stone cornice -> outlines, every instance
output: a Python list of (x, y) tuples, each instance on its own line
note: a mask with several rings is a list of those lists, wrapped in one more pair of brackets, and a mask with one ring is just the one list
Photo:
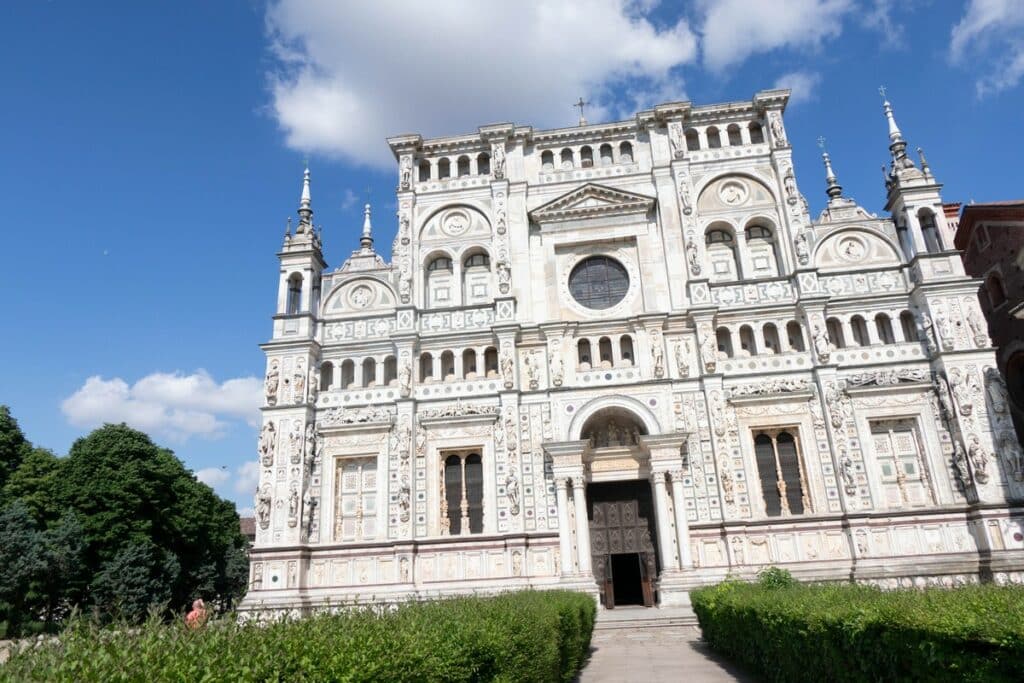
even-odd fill
[(590, 183), (554, 199), (529, 212), (530, 221), (541, 224), (588, 218), (643, 214), (646, 215), (654, 206), (655, 198), (594, 183)]

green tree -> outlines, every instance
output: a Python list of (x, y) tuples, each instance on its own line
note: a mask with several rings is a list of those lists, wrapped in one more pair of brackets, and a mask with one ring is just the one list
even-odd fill
[(33, 582), (44, 567), (43, 547), (40, 534), (27, 507), (18, 500), (0, 510), (0, 606), (3, 610), (6, 624), (5, 635), (9, 637), (21, 635), (23, 622), (29, 619), (36, 596), (31, 590)]
[(92, 583), (92, 590), (98, 610), (105, 618), (118, 618), (138, 623), (145, 619), (151, 609), (164, 609), (171, 596), (170, 586), (176, 578), (177, 564), (172, 558), (161, 558), (162, 552), (148, 541), (137, 541), (124, 546), (99, 572)]
[(18, 467), (31, 448), (20, 428), (16, 420), (11, 414), (8, 406), (0, 404), (0, 489), (2, 489), (10, 476)]
[(86, 598), (87, 579), (83, 557), (85, 545), (81, 521), (75, 512), (67, 510), (58, 521), (50, 525), (42, 535), (42, 550), (44, 565), (38, 577), (38, 592), (42, 603), (42, 616), (46, 630), (50, 631), (69, 614), (74, 606), (82, 603)]
[(28, 507), (29, 511), (38, 524), (44, 524), (49, 521), (56, 521), (61, 513), (55, 502), (54, 482), (59, 468), (59, 460), (54, 454), (42, 448), (30, 448), (18, 467), (9, 477), (0, 494), (0, 501), (9, 502), (20, 500)]

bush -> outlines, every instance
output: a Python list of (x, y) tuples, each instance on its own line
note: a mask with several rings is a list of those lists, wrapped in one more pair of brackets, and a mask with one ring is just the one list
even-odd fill
[(58, 639), (14, 654), (6, 665), (0, 667), (0, 680), (77, 681), (192, 680), (215, 681), (318, 680), (349, 681), (572, 681), (588, 652), (596, 610), (594, 600), (588, 595), (563, 591), (539, 592), (527, 591), (488, 598), (456, 598), (434, 602), (412, 603), (382, 615), (363, 611), (259, 624), (219, 618), (194, 632), (179, 621), (167, 626), (155, 617), (141, 627), (114, 626), (102, 628), (84, 620), (76, 620)]
[(774, 574), (762, 575), (759, 585), (730, 581), (690, 593), (705, 641), (715, 650), (773, 681), (1024, 681), (1024, 587), (972, 586), (955, 589), (906, 590), (886, 592), (867, 586), (849, 584), (787, 585)]

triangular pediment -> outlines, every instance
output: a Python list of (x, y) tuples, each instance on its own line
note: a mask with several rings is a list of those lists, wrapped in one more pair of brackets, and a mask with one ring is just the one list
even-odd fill
[(538, 224), (593, 218), (633, 214), (645, 214), (651, 210), (656, 199), (652, 197), (592, 183), (588, 183), (542, 205), (530, 212), (531, 220)]

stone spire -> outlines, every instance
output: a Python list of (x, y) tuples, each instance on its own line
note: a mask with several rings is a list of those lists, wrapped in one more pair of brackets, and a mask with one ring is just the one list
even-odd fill
[(926, 177), (931, 175), (931, 171), (924, 153), (924, 151), (921, 147), (917, 147), (916, 150), (919, 156), (921, 166), (921, 170)]
[(826, 193), (829, 197), (830, 201), (838, 199), (842, 197), (842, 188), (832, 167), (830, 156), (826, 150), (825, 145), (825, 139), (819, 136), (818, 140), (818, 144), (822, 151), (822, 156), (826, 171)]
[(310, 172), (307, 164), (304, 171), (303, 181), (303, 185), (298, 212), (300, 219), (298, 227), (296, 229), (296, 234), (308, 233), (313, 234), (313, 228), (312, 221), (313, 211), (311, 207), (310, 182)]
[(892, 106), (886, 95), (886, 88), (882, 86), (879, 91), (883, 98), (883, 109), (887, 119), (890, 143), (889, 148), (892, 156), (894, 172), (901, 169), (913, 167), (913, 162), (907, 157), (906, 152), (907, 143), (903, 136), (901, 131), (896, 122), (894, 115)]
[(364, 207), (364, 219), (362, 228), (362, 232), (360, 240), (360, 246), (363, 251), (372, 251), (373, 243), (371, 217), (371, 206), (368, 202)]

